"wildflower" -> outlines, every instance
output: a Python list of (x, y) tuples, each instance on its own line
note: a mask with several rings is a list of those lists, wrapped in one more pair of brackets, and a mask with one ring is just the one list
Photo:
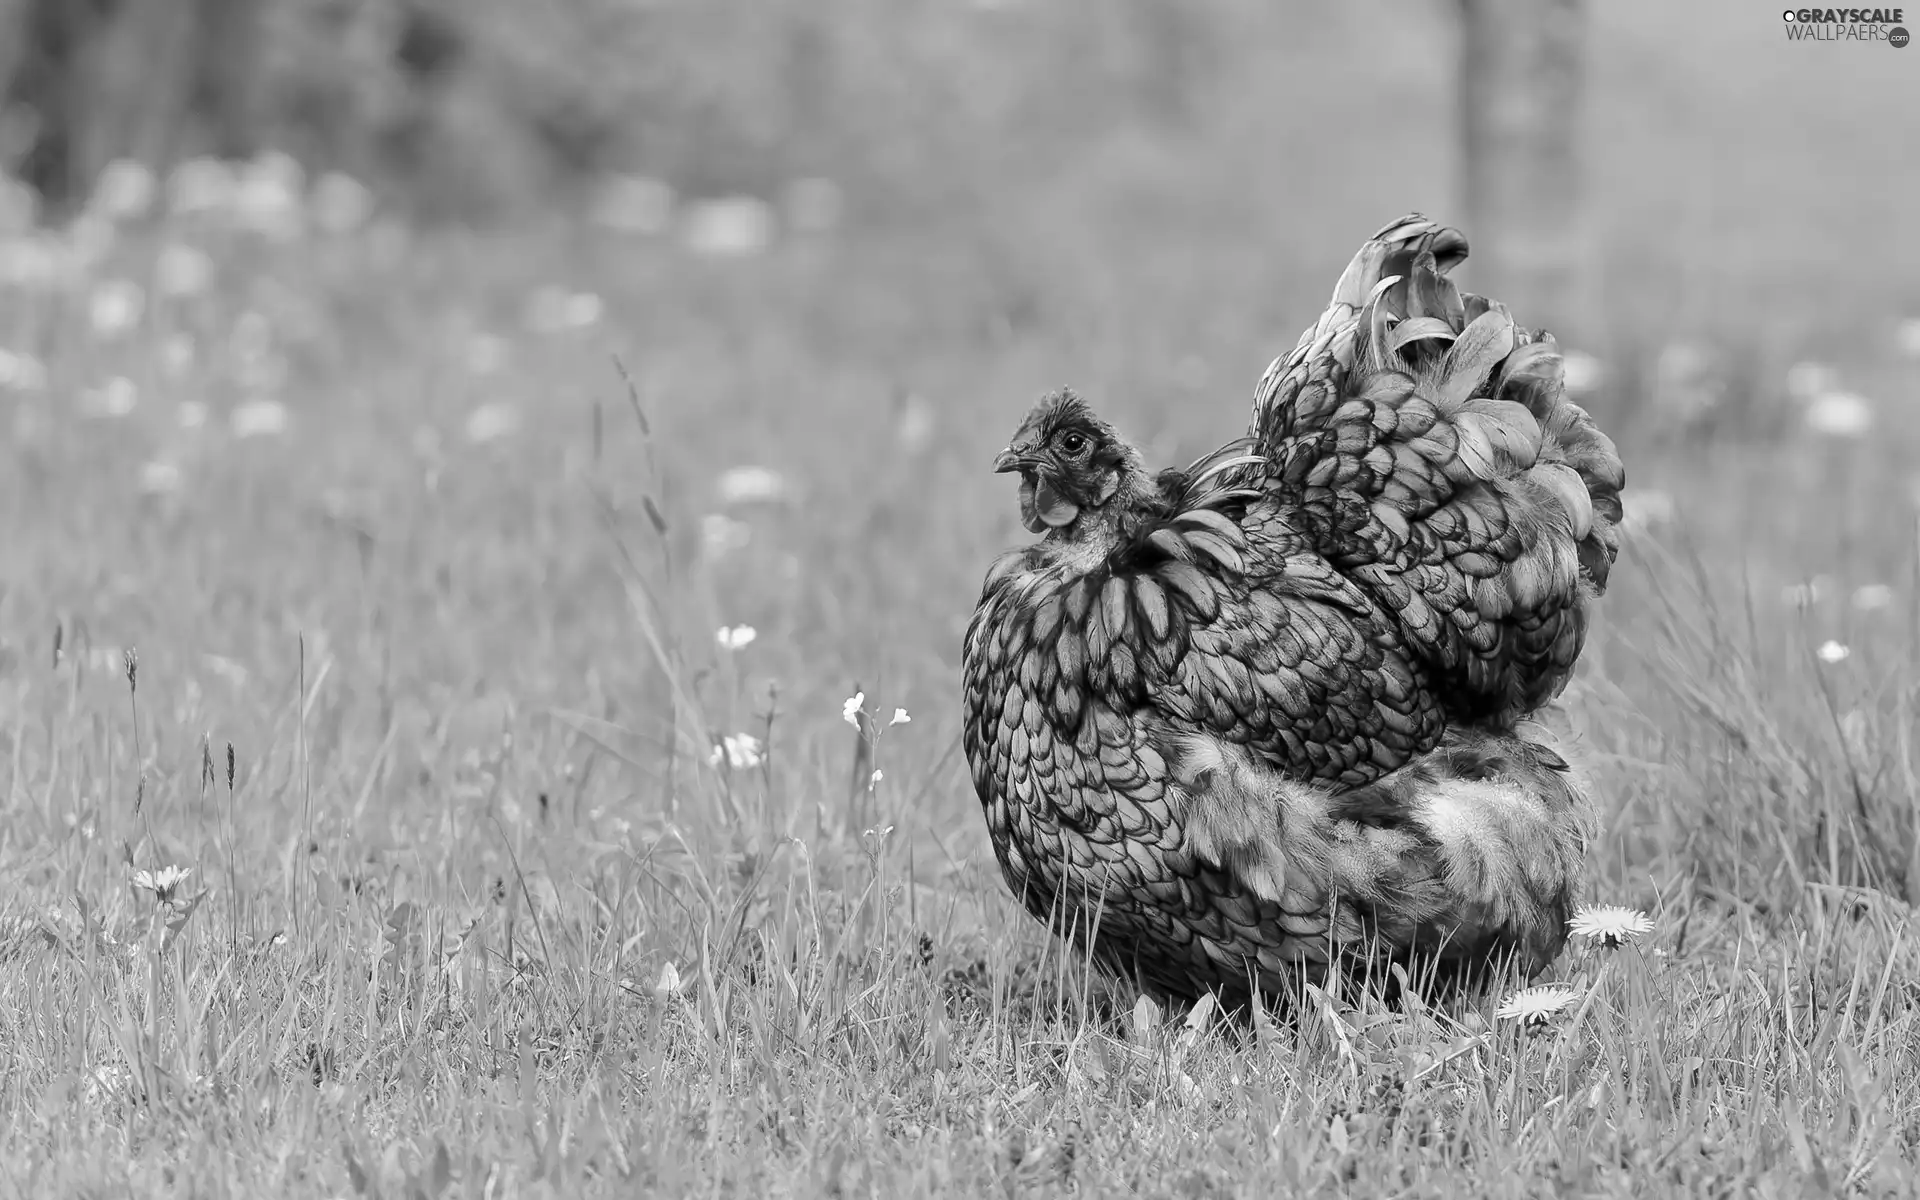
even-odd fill
[(890, 720), (889, 727), (910, 723), (912, 718), (904, 708), (896, 707)]
[(783, 476), (775, 470), (763, 466), (745, 465), (730, 468), (719, 477), (718, 489), (724, 502), (731, 504), (780, 501), (787, 493), (787, 485)]
[(1630, 534), (1643, 532), (1671, 521), (1675, 517), (1676, 505), (1670, 493), (1661, 490), (1638, 488), (1625, 491), (1620, 498), (1624, 512), (1620, 523), (1623, 531)]
[(762, 200), (752, 197), (730, 197), (700, 202), (687, 208), (682, 227), (682, 236), (686, 247), (696, 255), (708, 257), (749, 257), (763, 252), (771, 242), (773, 234), (772, 208)]
[(574, 292), (558, 286), (548, 285), (537, 289), (528, 299), (525, 319), (527, 326), (536, 333), (552, 334), (589, 327), (599, 322), (605, 308), (599, 296), (589, 292)]
[(703, 556), (709, 560), (717, 560), (736, 551), (743, 549), (751, 542), (752, 528), (749, 524), (723, 514), (715, 513), (703, 516), (701, 528)]
[(1586, 938), (1608, 948), (1618, 948), (1652, 932), (1654, 923), (1645, 913), (1627, 907), (1614, 905), (1587, 905), (1578, 910), (1570, 922), (1570, 930), (1574, 935)]
[(1495, 1012), (1496, 1019), (1519, 1021), (1524, 1028), (1544, 1028), (1549, 1021), (1577, 1000), (1577, 995), (1572, 988), (1561, 985), (1546, 985), (1522, 989), (1512, 994)]
[(1854, 592), (1851, 601), (1854, 608), (1859, 611), (1866, 612), (1879, 611), (1891, 606), (1895, 598), (1893, 589), (1889, 585), (1876, 583), (1862, 586)]
[(127, 416), (136, 408), (139, 399), (138, 388), (125, 376), (115, 376), (98, 388), (88, 390), (81, 398), (82, 410), (88, 416), (117, 418)]
[(154, 271), (155, 287), (163, 295), (174, 297), (192, 296), (205, 291), (212, 282), (214, 267), (210, 257), (196, 248), (182, 243), (170, 243), (162, 248), (156, 257)]
[(465, 432), (469, 441), (475, 444), (485, 444), (499, 440), (516, 432), (520, 425), (520, 415), (515, 407), (505, 402), (481, 404), (470, 413), (465, 424)]
[(1822, 662), (1830, 665), (1839, 663), (1850, 657), (1850, 648), (1844, 644), (1834, 640), (1829, 639), (1822, 644), (1816, 652), (1818, 657)]
[(155, 460), (144, 464), (140, 472), (140, 487), (143, 492), (150, 495), (169, 495), (179, 491), (183, 474), (175, 464), (162, 460)]
[(234, 216), (242, 226), (274, 238), (287, 239), (300, 234), (305, 215), (301, 200), (305, 187), (305, 171), (297, 160), (282, 152), (267, 151), (241, 167), (231, 202)]
[(110, 337), (125, 333), (139, 323), (145, 304), (144, 290), (138, 284), (128, 280), (109, 280), (102, 283), (93, 290), (89, 299), (89, 320), (94, 331), (101, 336)]
[(172, 904), (180, 887), (192, 871), (191, 867), (168, 866), (157, 870), (140, 870), (135, 872), (131, 881), (133, 886), (152, 892), (160, 904)]
[(1794, 398), (1803, 402), (1810, 402), (1826, 392), (1837, 390), (1839, 377), (1837, 371), (1830, 365), (1812, 361), (1800, 361), (1792, 365), (1787, 372), (1785, 382), (1788, 393)]
[(740, 651), (757, 639), (757, 632), (751, 625), (743, 625), (734, 626), (723, 626), (716, 631), (716, 642), (720, 648), (729, 651)]
[[(175, 333), (167, 337), (161, 342), (158, 355), (162, 368), (168, 375), (177, 377), (186, 373), (193, 365), (196, 355), (195, 344), (191, 336), (183, 333)], [(197, 404), (204, 418), (200, 423), (204, 423), (205, 404)], [(183, 403), (182, 412), (186, 411)]]
[(288, 424), (288, 413), (284, 405), (274, 400), (260, 399), (243, 403), (234, 409), (230, 418), (232, 432), (235, 437), (244, 439), (258, 436), (277, 435), (285, 432)]
[(877, 769), (872, 772), (870, 777), (869, 784), (871, 790), (884, 780), (884, 771)]
[(1856, 393), (1836, 390), (1821, 393), (1809, 403), (1805, 416), (1808, 427), (1817, 433), (1831, 437), (1854, 438), (1864, 435), (1874, 424), (1874, 414), (1871, 402)]
[(1604, 377), (1604, 367), (1598, 358), (1585, 352), (1571, 350), (1564, 353), (1563, 362), (1563, 380), (1566, 391), (1577, 396), (1592, 392), (1599, 387)]
[(0, 349), (0, 388), (11, 388), (23, 391), (36, 391), (46, 387), (46, 374), (44, 366), (31, 355)]
[(745, 733), (728, 734), (715, 744), (709, 756), (709, 766), (719, 767), (723, 761), (733, 770), (749, 770), (759, 765), (763, 759), (763, 745), (757, 738)]
[(843, 720), (857, 729), (861, 729), (860, 715), (865, 702), (864, 691), (858, 691), (843, 702)]
[(112, 161), (101, 171), (88, 204), (90, 209), (108, 220), (121, 221), (136, 220), (146, 215), (153, 203), (158, 189), (153, 171), (140, 161), (122, 158)]

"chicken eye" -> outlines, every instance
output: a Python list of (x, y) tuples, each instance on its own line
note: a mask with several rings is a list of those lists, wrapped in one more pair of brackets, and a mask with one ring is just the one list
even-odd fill
[(1060, 443), (1063, 453), (1071, 457), (1077, 457), (1086, 452), (1090, 443), (1083, 434), (1076, 432), (1068, 432), (1062, 436)]

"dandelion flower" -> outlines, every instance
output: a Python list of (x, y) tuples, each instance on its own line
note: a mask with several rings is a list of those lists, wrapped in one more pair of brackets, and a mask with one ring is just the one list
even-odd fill
[(1837, 390), (1822, 393), (1809, 402), (1805, 417), (1808, 427), (1816, 433), (1837, 438), (1856, 438), (1865, 434), (1874, 424), (1874, 412), (1871, 402), (1856, 393)]
[(709, 758), (709, 764), (717, 768), (723, 761), (733, 770), (749, 770), (759, 765), (763, 759), (763, 746), (759, 739), (747, 733), (728, 734), (714, 746)]
[(1823, 663), (1832, 664), (1840, 663), (1850, 657), (1850, 648), (1843, 643), (1830, 639), (1823, 643), (1816, 652), (1818, 657)]
[(1851, 601), (1854, 608), (1859, 611), (1866, 612), (1883, 610), (1891, 606), (1895, 598), (1894, 589), (1888, 585), (1876, 583), (1862, 586), (1854, 592)]
[(782, 500), (788, 493), (787, 482), (780, 473), (768, 467), (756, 465), (743, 465), (730, 468), (722, 473), (718, 480), (718, 490), (724, 502), (730, 504), (770, 503)]
[(191, 873), (192, 867), (168, 866), (157, 870), (140, 870), (135, 872), (132, 878), (133, 886), (152, 892), (160, 903), (171, 903), (180, 887)]
[(512, 435), (519, 429), (521, 421), (519, 412), (513, 405), (502, 402), (491, 402), (476, 407), (469, 415), (465, 424), (465, 434), (471, 443), (481, 445), (497, 441)]
[(136, 160), (121, 158), (108, 163), (96, 181), (88, 206), (106, 219), (120, 221), (136, 220), (146, 215), (152, 206), (158, 190), (157, 181), (151, 169)]
[(909, 723), (912, 719), (909, 714), (904, 708), (896, 707), (890, 720), (889, 727), (902, 724)]
[(742, 650), (756, 640), (757, 632), (752, 626), (743, 624), (736, 626), (723, 626), (716, 631), (715, 637), (717, 645), (723, 650), (732, 651)]
[(231, 429), (234, 436), (243, 439), (284, 433), (288, 424), (288, 412), (284, 405), (275, 400), (259, 399), (241, 404), (233, 410), (230, 416)]
[(1587, 905), (1578, 910), (1569, 924), (1572, 933), (1609, 948), (1618, 948), (1652, 932), (1654, 923), (1645, 913), (1624, 906), (1612, 905)]
[(1601, 384), (1605, 375), (1604, 365), (1594, 355), (1576, 350), (1569, 350), (1563, 356), (1564, 386), (1568, 392), (1577, 396), (1594, 392)]
[(721, 513), (712, 513), (703, 516), (701, 526), (701, 542), (703, 556), (709, 561), (716, 561), (748, 546), (752, 539), (752, 525)]
[(130, 330), (139, 323), (145, 306), (144, 290), (135, 282), (128, 280), (108, 280), (96, 286), (89, 299), (89, 321), (95, 332), (104, 337), (118, 336)]
[(842, 713), (844, 720), (858, 730), (861, 728), (860, 715), (865, 702), (864, 691), (859, 691), (844, 701)]
[(1518, 1021), (1525, 1028), (1543, 1028), (1550, 1020), (1572, 1004), (1578, 998), (1574, 990), (1563, 985), (1547, 985), (1522, 989), (1512, 994), (1495, 1012), (1496, 1019)]
[(162, 248), (156, 258), (154, 269), (155, 287), (163, 296), (182, 297), (200, 294), (211, 285), (214, 274), (214, 263), (207, 254), (192, 246), (180, 243), (170, 243)]

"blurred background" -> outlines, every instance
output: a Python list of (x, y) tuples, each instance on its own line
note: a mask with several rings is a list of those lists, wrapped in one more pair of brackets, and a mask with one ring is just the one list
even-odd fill
[[(353, 855), (411, 843), (446, 795), (531, 795), (616, 743), (625, 766), (577, 787), (603, 813), (651, 819), (704, 788), (716, 846), (872, 823), (874, 802), (965, 862), (985, 846), (955, 749), (959, 641), (984, 564), (1020, 534), (1011, 490), (985, 467), (1034, 396), (1070, 382), (1164, 463), (1234, 437), (1263, 367), (1313, 321), (1353, 249), (1384, 223), (1416, 208), (1464, 227), (1474, 248), (1459, 277), (1561, 336), (1573, 386), (1629, 462), (1629, 555), (1583, 678), (1617, 776), (1618, 864), (1788, 889), (1753, 860), (1848, 882), (1920, 879), (1910, 730), (1920, 622), (1913, 600), (1920, 261), (1910, 210), (1920, 190), (1920, 49), (1787, 39), (1778, 9), (1751, 2), (1067, 0), (0, 0), (0, 396), (9, 587), (0, 591), (0, 657), (43, 662), (50, 630), (103, 670), (102, 720), (119, 720), (115, 662), (133, 645), (178, 742), (217, 729), (280, 790), (294, 778), (284, 696), (321, 663), (335, 668), (307, 705), (315, 779)], [(838, 707), (857, 686), (917, 714), (885, 796), (844, 809), (849, 753)], [(722, 736), (751, 728), (776, 759), (747, 821), (708, 766)], [(163, 810), (195, 774), (182, 765), (147, 796)], [(713, 631), (746, 625), (758, 639), (738, 653)], [(14, 712), (43, 711), (17, 679)]]

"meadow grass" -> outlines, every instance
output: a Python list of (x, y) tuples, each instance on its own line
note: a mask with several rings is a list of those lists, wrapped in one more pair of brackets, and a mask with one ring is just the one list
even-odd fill
[[(1357, 239), (1416, 203), (1444, 213), (1431, 141), (1391, 121), (1395, 93), (1373, 114), (1400, 144), (1319, 147), (1341, 170), (1273, 215), (1227, 193), (1218, 159), (1173, 164), (1123, 138), (1073, 191), (1032, 188), (974, 222), (781, 244), (741, 261), (552, 229), (491, 236), (392, 227), (282, 244), (200, 221), (134, 226), (48, 281), (4, 293), (6, 568), (0, 610), (0, 1188), (23, 1195), (1172, 1195), (1908, 1195), (1920, 1150), (1920, 817), (1920, 597), (1912, 407), (1920, 372), (1892, 343), (1907, 247), (1871, 271), (1855, 251), (1871, 241), (1795, 164), (1893, 170), (1878, 148), (1785, 150), (1751, 204), (1734, 205), (1727, 171), (1687, 222), (1649, 220), (1659, 190), (1609, 175), (1601, 227), (1630, 230), (1598, 296), (1610, 379), (1588, 401), (1628, 460), (1632, 531), (1569, 704), (1601, 786), (1593, 897), (1651, 912), (1656, 931), (1636, 948), (1575, 947), (1549, 974), (1577, 999), (1540, 1032), (1493, 1017), (1498, 998), (1390, 1012), (1338, 979), (1281, 1026), (1150, 1011), (1085, 971), (1004, 894), (957, 748), (959, 637), (991, 554), (1021, 537), (1010, 490), (986, 466), (1032, 396), (1063, 381), (1085, 390), (1160, 462), (1181, 461), (1238, 433), (1258, 371), (1311, 320)], [(1839, 358), (1849, 386), (1881, 402), (1872, 438), (1815, 437), (1780, 379), (1803, 356)], [(1721, 398), (1676, 416), (1660, 363), (1680, 344), (1706, 347), (1694, 383)], [(202, 250), (214, 277), (170, 299), (152, 291), (162, 246)], [(1136, 175), (1153, 212), (1118, 214), (1105, 190)], [(1603, 165), (1672, 134), (1651, 124), (1598, 151)], [(132, 317), (101, 298), (117, 278), (148, 285)], [(1608, 35), (1649, 56), (1666, 50), (1625, 23)], [(1805, 235), (1777, 257), (1753, 250), (1786, 227)]]

